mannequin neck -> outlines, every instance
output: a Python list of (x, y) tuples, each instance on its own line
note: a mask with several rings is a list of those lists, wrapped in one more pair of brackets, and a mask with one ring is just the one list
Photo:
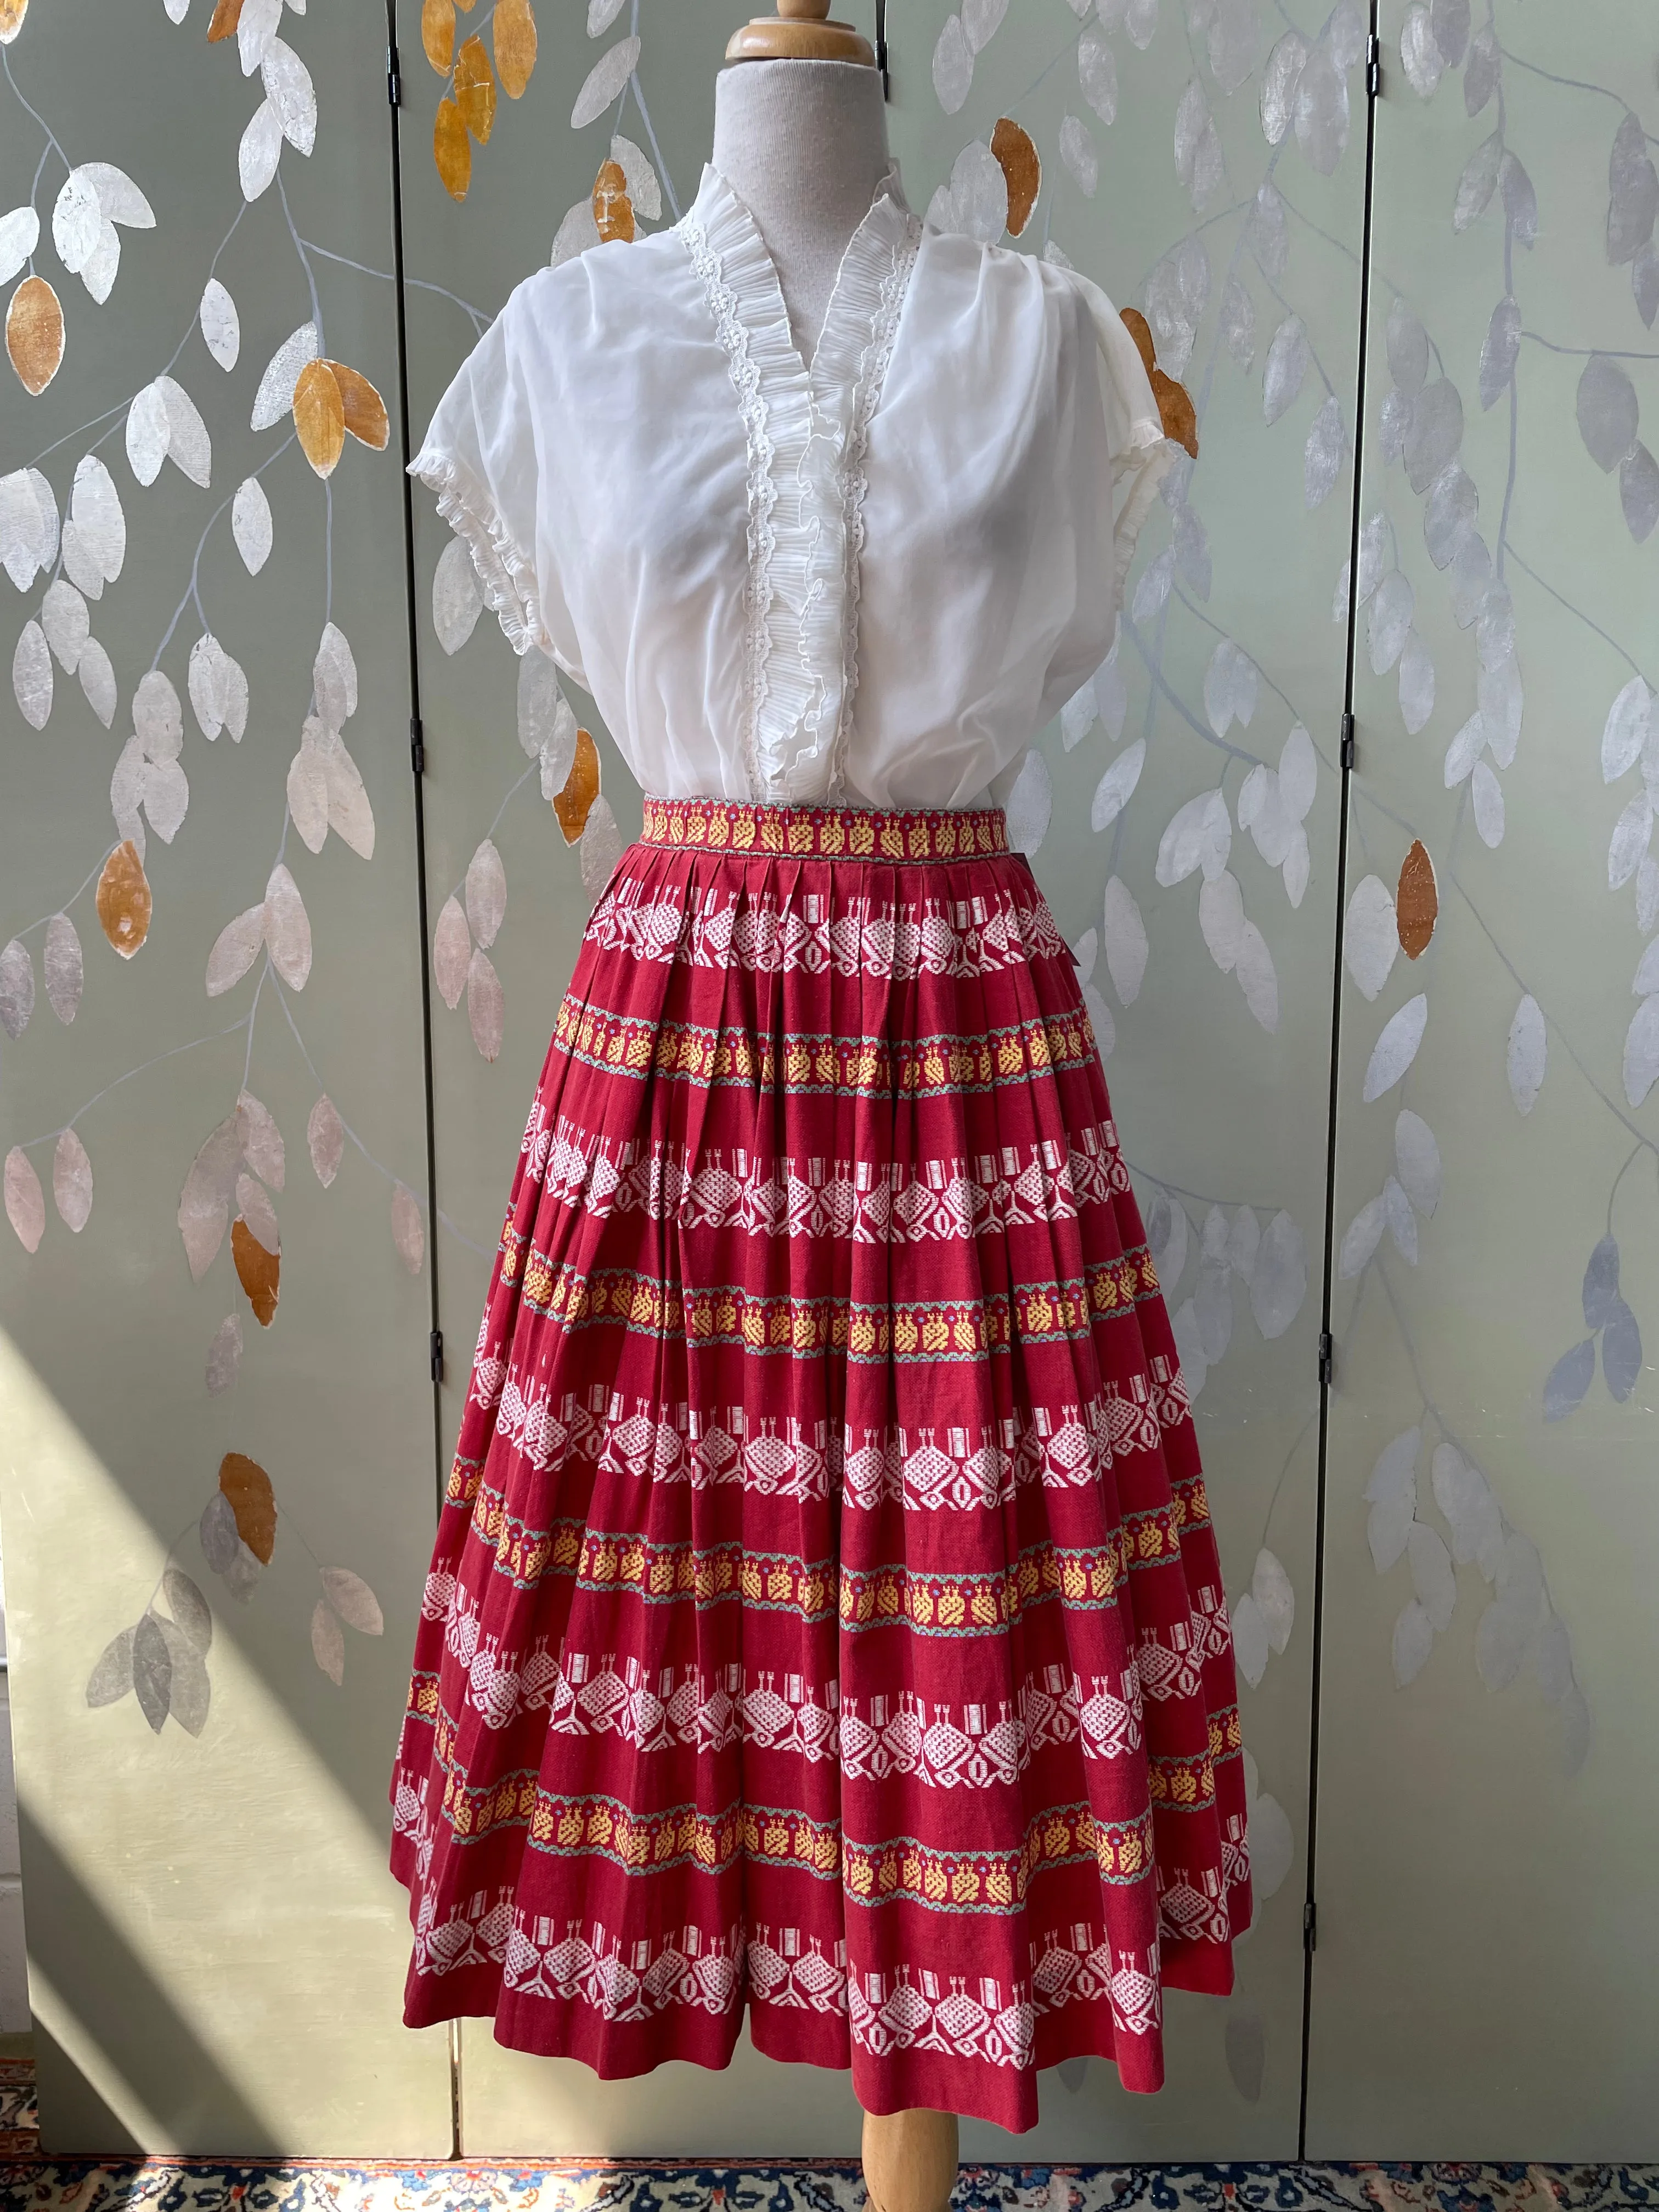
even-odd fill
[(712, 163), (750, 210), (775, 266), (796, 347), (809, 363), (824, 320), (841, 258), (890, 163), (880, 76), (873, 68), (845, 63), (776, 59), (744, 62), (723, 70), (717, 78)]

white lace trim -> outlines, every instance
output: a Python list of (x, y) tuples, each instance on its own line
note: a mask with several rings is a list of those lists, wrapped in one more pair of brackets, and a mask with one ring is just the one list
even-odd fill
[(438, 514), (467, 544), (485, 598), (516, 654), (523, 657), (534, 645), (550, 656), (555, 649), (544, 622), (533, 565), (501, 520), (488, 494), (468, 469), (452, 456), (428, 446), (410, 465), (409, 473), (423, 480), (437, 493)]
[(890, 172), (844, 254), (810, 374), (794, 344), (776, 271), (750, 214), (715, 170), (707, 168), (697, 201), (677, 227), (702, 283), (742, 412), (747, 447), (749, 527), (744, 683), (739, 738), (751, 793), (757, 799), (792, 803), (825, 799), (839, 779), (856, 693), (859, 575), (867, 441), (921, 236), (921, 224), (899, 196), (896, 170)]

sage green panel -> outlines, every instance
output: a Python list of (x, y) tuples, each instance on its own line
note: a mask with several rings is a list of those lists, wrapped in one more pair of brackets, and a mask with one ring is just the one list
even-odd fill
[[(491, 613), (466, 595), (471, 572), (424, 487), (416, 486), (415, 538), (424, 736), (428, 893), (434, 963), (441, 987), (456, 943), (469, 985), (452, 1012), (434, 988), (433, 1008), (441, 1307), (446, 1340), (443, 1434), (447, 1452), (459, 1421), (473, 1344), (526, 1117), (592, 900), (609, 866), (605, 840), (638, 834), (641, 799), (586, 694), (565, 685), (574, 720), (598, 741), (603, 802), (582, 843), (568, 844), (543, 790), (543, 764), (522, 748), (516, 692), (521, 670)], [(417, 438), (454, 369), (514, 285), (548, 260), (568, 210), (587, 209), (598, 170), (619, 132), (650, 162), (661, 194), (659, 213), (635, 212), (641, 233), (672, 221), (694, 196), (712, 137), (714, 81), (738, 9), (708, 0), (647, 0), (631, 8), (541, 8), (536, 69), (519, 100), (500, 98), (488, 144), (473, 144), (465, 201), (451, 198), (434, 164), (433, 122), (447, 87), (422, 58), (419, 6), (404, 0), (398, 12), (404, 86), (402, 131), (412, 426)], [(469, 2155), (851, 2154), (860, 2124), (848, 2075), (775, 2064), (743, 2043), (732, 2069), (715, 2075), (678, 2063), (641, 2081), (603, 2083), (580, 2065), (504, 2051), (483, 2020), (463, 2027), (462, 2139)], [(486, 947), (466, 911), (468, 869), (486, 837), (494, 843), (507, 887), (505, 921)], [(629, 37), (641, 40), (635, 74), (592, 123), (574, 130), (570, 118), (591, 70)], [(498, 1048), (489, 1025), (489, 963), (503, 1008)], [(438, 580), (438, 562), (449, 544), (459, 600)], [(550, 788), (563, 787), (568, 744), (549, 764)], [(434, 583), (452, 628), (446, 648), (434, 620)], [(477, 18), (457, 18), (457, 43), (477, 28)], [(458, 903), (441, 938), (441, 914), (452, 896)]]
[(1341, 1017), (1336, 1373), (1330, 1463), (1309, 2151), (1313, 2155), (1630, 2159), (1655, 2152), (1652, 2060), (1659, 2024), (1650, 1838), (1659, 1811), (1651, 1725), (1659, 1633), (1650, 1589), (1658, 1530), (1653, 1383), (1641, 1343), (1658, 1328), (1653, 961), (1642, 958), (1659, 884), (1647, 847), (1659, 733), (1646, 685), (1659, 671), (1659, 551), (1650, 536), (1659, 481), (1637, 434), (1659, 418), (1652, 135), (1659, 127), (1652, 17), (1634, 7), (1545, 11), (1510, 0), (1476, 8), (1471, 40), (1455, 8), (1407, 10), (1384, 10), (1363, 507), (1375, 549), (1360, 577), (1358, 758)]
[[(385, 1872), (386, 1788), (434, 1513), (422, 1206), (425, 1146), (398, 460), (351, 441), (326, 489), (306, 463), (279, 392), (270, 429), (249, 427), (266, 364), (295, 328), (319, 317), (325, 350), (397, 399), (383, 31), (370, 7), (284, 14), (268, 72), (304, 138), (308, 78), (319, 111), (311, 157), (286, 146), (274, 181), (245, 206), (237, 151), (265, 94), (230, 42), (208, 44), (210, 8), (37, 0), (0, 58), (0, 210), (35, 204), (43, 228), (33, 266), (61, 298), (67, 343), (57, 379), (36, 398), (0, 368), (0, 475), (8, 480), (4, 650), (15, 678), (0, 699), (0, 1141), (11, 1227), (0, 1228), (0, 1507), (4, 1517), (11, 1693), (44, 2142), (52, 2150), (441, 2154), (451, 2142), (446, 2039), (402, 2030), (403, 1899)], [(337, 828), (313, 854), (287, 809), (288, 781), (313, 694), (313, 661), (330, 616), (354, 648), (358, 696), (343, 735), (364, 788), (336, 757)], [(78, 462), (104, 460), (126, 525), (118, 580), (94, 568), (99, 504), (86, 477), (68, 569), (98, 587), (76, 675), (54, 663), (46, 726), (36, 619), (52, 587), (50, 628), (73, 663), (86, 617), (15, 484), (33, 463), (66, 514)], [(100, 927), (94, 887), (118, 835), (143, 831), (153, 918), (129, 962)], [(107, 210), (124, 223), (113, 289), (99, 306), (52, 242), (66, 150), (107, 171), (66, 203), (62, 249), (78, 263)], [(274, 541), (256, 576), (236, 548), (232, 496), (257, 471)], [(124, 754), (149, 819), (112, 834), (112, 775), (135, 728), (135, 694), (154, 666), (137, 716), (149, 757)], [(197, 321), (210, 270), (240, 313), (234, 366), (217, 366)], [(190, 702), (189, 659), (205, 633), (246, 672), (248, 708), (221, 662), (196, 693), (220, 734), (210, 743)], [(196, 1281), (178, 1219), (198, 1146), (230, 1121), (198, 1179)], [(232, 1264), (266, 1297), (280, 1221), (280, 1302), (262, 1326)], [(207, 981), (220, 933), (252, 909), (243, 952)], [(336, 648), (316, 702), (337, 725), (349, 700)], [(279, 858), (273, 935), (288, 981), (267, 963), (258, 915)], [(116, 696), (108, 731), (88, 704), (106, 666)], [(84, 993), (75, 1001), (70, 927), (84, 953)], [(240, 1527), (217, 1482), (228, 1453)]]
[[(1079, 15), (1049, 0), (948, 13), (942, 0), (910, 0), (893, 11), (893, 133), (915, 204), (970, 228), (985, 193), (989, 231), (1003, 213), (988, 149), (1018, 125), (1036, 150), (1042, 185), (1018, 245), (1064, 255), (1152, 323), (1161, 368), (1183, 386), (1198, 418), (1199, 459), (1171, 477), (1144, 531), (1115, 656), (1023, 769), (1010, 814), (1085, 974), (1119, 1127), (1162, 1273), (1195, 1410), (1243, 1674), (1241, 1697), (1260, 1901), (1230, 2002), (1176, 1995), (1167, 2000), (1167, 2086), (1157, 2099), (1130, 2098), (1102, 2062), (1044, 2075), (1038, 2152), (1096, 2158), (1283, 2157), (1295, 2153), (1299, 2089), (1319, 1322), (1344, 629), (1331, 621), (1332, 582), (1349, 543), (1364, 143), (1361, 17), (1353, 9), (1290, 6), (1271, 21), (1247, 0), (1127, 0)], [(1011, 2138), (977, 2124), (963, 2135), (972, 2155), (1007, 2157)], [(1285, 131), (1283, 82), (1300, 66), (1304, 106)]]

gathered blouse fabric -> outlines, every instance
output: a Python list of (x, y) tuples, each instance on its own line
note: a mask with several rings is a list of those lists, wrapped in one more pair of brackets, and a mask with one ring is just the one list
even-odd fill
[(604, 244), (523, 283), (453, 380), (410, 470), (438, 490), (441, 513), (467, 541), (488, 599), (518, 653), (541, 649), (590, 694), (639, 783), (662, 797), (939, 809), (976, 804), (1110, 649), (1133, 544), (1168, 453), (1140, 355), (1105, 295), (1074, 271), (921, 225), (890, 172), (845, 253), (810, 371), (796, 349), (775, 266), (748, 210), (712, 167), (682, 222), (640, 242)]

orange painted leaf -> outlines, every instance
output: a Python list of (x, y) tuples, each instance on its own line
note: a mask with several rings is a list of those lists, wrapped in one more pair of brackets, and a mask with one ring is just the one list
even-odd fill
[(237, 34), (244, 0), (217, 0), (210, 24), (207, 36), (210, 42), (219, 42)]
[(591, 197), (596, 225), (601, 242), (619, 240), (630, 242), (635, 237), (635, 218), (623, 172), (618, 162), (608, 158), (599, 169)]
[(0, 0), (0, 44), (9, 44), (17, 37), (27, 10), (28, 0)]
[(1011, 236), (1020, 236), (1029, 222), (1041, 188), (1041, 164), (1037, 149), (1029, 134), (1010, 118), (998, 119), (991, 137), (991, 151), (1003, 170), (1007, 186), (1009, 207), (1006, 228)]
[(118, 847), (109, 856), (101, 872), (95, 896), (97, 916), (110, 944), (124, 958), (131, 958), (144, 943), (152, 918), (153, 897), (137, 847), (130, 841)]
[(466, 40), (455, 58), (453, 78), (455, 103), (468, 132), (481, 145), (487, 143), (493, 130), (496, 103), (495, 85), (489, 58), (481, 37), (475, 35)]
[(240, 1215), (232, 1224), (231, 1236), (233, 1256), (238, 1278), (261, 1327), (270, 1327), (279, 1297), (280, 1255), (266, 1249)]
[(434, 124), (434, 156), (440, 177), (449, 194), (458, 202), (465, 200), (470, 183), (471, 153), (468, 131), (455, 100), (447, 98), (440, 101)]
[(344, 444), (345, 416), (343, 397), (331, 362), (314, 359), (302, 368), (295, 388), (293, 415), (301, 448), (316, 474), (326, 479), (339, 460)]
[(27, 391), (37, 397), (51, 383), (61, 362), (64, 347), (64, 318), (58, 298), (50, 283), (40, 276), (29, 276), (18, 285), (11, 298), (6, 319), (6, 346), (12, 364)]
[(495, 68), (501, 88), (510, 99), (519, 100), (526, 88), (534, 68), (538, 52), (538, 33), (531, 0), (496, 0), (493, 26)]
[(1151, 369), (1150, 382), (1159, 409), (1161, 424), (1165, 437), (1181, 445), (1194, 459), (1198, 453), (1197, 421), (1194, 404), (1184, 386), (1155, 366)]
[(1136, 344), (1149, 377), (1153, 374), (1155, 364), (1154, 343), (1147, 321), (1139, 310), (1130, 307), (1121, 311), (1121, 319)]
[(590, 810), (601, 787), (599, 760), (594, 740), (586, 729), (578, 728), (574, 758), (567, 781), (553, 803), (566, 843), (574, 844), (580, 841)]
[(452, 64), (455, 25), (454, 0), (423, 0), (421, 19), (421, 31), (423, 50), (433, 69), (447, 79)]
[(1396, 893), (1396, 918), (1400, 945), (1410, 960), (1417, 959), (1432, 939), (1438, 913), (1437, 889), (1431, 859), (1420, 840), (1413, 842), (1402, 862)]
[(389, 440), (389, 421), (385, 403), (374, 385), (357, 371), (340, 362), (330, 361), (324, 364), (331, 371), (341, 394), (344, 428), (358, 441), (377, 451), (385, 450)]
[(240, 1539), (263, 1565), (270, 1565), (273, 1552), (278, 1516), (270, 1478), (258, 1462), (240, 1452), (225, 1454), (219, 1472), (219, 1488), (232, 1507)]

